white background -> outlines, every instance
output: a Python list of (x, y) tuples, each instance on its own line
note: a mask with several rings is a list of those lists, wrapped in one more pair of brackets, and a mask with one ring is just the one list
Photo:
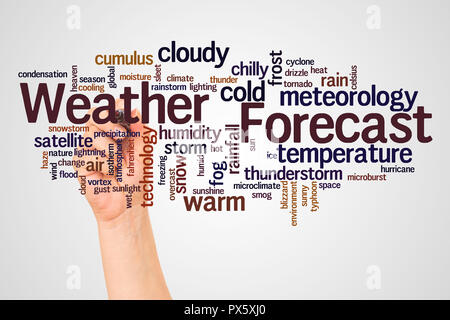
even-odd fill
[[(426, 125), (426, 132), (434, 137), (430, 144), (408, 143), (414, 153), (415, 175), (391, 175), (387, 183), (347, 183), (341, 191), (320, 193), (320, 214), (313, 216), (305, 211), (301, 218), (301, 226), (295, 229), (289, 226), (289, 215), (278, 210), (278, 194), (272, 202), (264, 200), (248, 201), (246, 213), (186, 213), (182, 202), (169, 203), (167, 190), (160, 190), (158, 206), (150, 214), (162, 265), (172, 296), (177, 299), (219, 299), (386, 298), (450, 298), (449, 204), (448, 135), (449, 8), (449, 1), (228, 1), (1, 1), (1, 51), (2, 133), (0, 225), (0, 298), (106, 299), (95, 219), (87, 202), (77, 191), (77, 181), (51, 181), (45, 170), (40, 170), (42, 151), (33, 146), (34, 137), (47, 135), (48, 122), (42, 113), (37, 124), (28, 124), (20, 92), (18, 71), (69, 71), (72, 64), (78, 64), (80, 74), (96, 76), (106, 69), (94, 64), (95, 54), (126, 54), (134, 52), (157, 55), (157, 50), (175, 40), (183, 46), (208, 46), (213, 39), (221, 47), (231, 47), (224, 68), (216, 69), (210, 64), (179, 64), (165, 65), (172, 73), (198, 75), (198, 82), (205, 82), (210, 75), (227, 76), (232, 65), (255, 59), (268, 64), (270, 50), (283, 50), (283, 58), (313, 58), (318, 65), (327, 66), (332, 72), (349, 70), (349, 65), (358, 64), (359, 88), (369, 88), (372, 83), (383, 89), (420, 91), (416, 102), (434, 115)], [(240, 104), (222, 102), (217, 94), (211, 96), (203, 115), (205, 124), (220, 126), (226, 121), (239, 123)], [(257, 142), (258, 157), (242, 149), (242, 166), (253, 164), (262, 168), (275, 166), (263, 158), (266, 150), (274, 151), (276, 146), (261, 138)], [(277, 111), (289, 113), (320, 112), (319, 108), (306, 111), (298, 107), (280, 109), (276, 91), (268, 89), (264, 112), (254, 114), (261, 117)], [(68, 6), (74, 4), (81, 8), (81, 30), (70, 30), (66, 24)], [(81, 270), (81, 290), (67, 290), (67, 267), (76, 264)], [(366, 269), (373, 264), (381, 269), (381, 290), (368, 290)], [(381, 9), (381, 29), (367, 29), (367, 8), (374, 3)], [(379, 165), (362, 166), (352, 164), (341, 166), (346, 173), (377, 173)], [(154, 72), (152, 68), (117, 68), (122, 72)], [(363, 107), (350, 110), (359, 114), (369, 112)], [(48, 81), (53, 91), (58, 82)], [(70, 124), (63, 116), (59, 124)], [(375, 112), (389, 113), (374, 107)], [(336, 109), (332, 113), (336, 115), (343, 111)], [(139, 93), (139, 85), (132, 88)]]

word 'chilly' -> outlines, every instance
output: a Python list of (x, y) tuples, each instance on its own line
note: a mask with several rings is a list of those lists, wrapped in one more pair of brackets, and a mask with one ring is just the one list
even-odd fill
[[(53, 104), (51, 104), (47, 83), (39, 83), (34, 104), (32, 106), (28, 85), (27, 83), (21, 83), (20, 86), (25, 109), (27, 117), (29, 123), (36, 123), (39, 112), (41, 102), (43, 98), (46, 109), (49, 123), (55, 123), (58, 118), (65, 87), (64, 83), (58, 84)], [(192, 102), (190, 97), (183, 94), (175, 94), (170, 97), (167, 102), (167, 114), (170, 121), (175, 124), (184, 124), (190, 121), (193, 116), (195, 122), (201, 122), (201, 108), (203, 102), (209, 100), (209, 95), (194, 95)], [(149, 85), (147, 80), (141, 83), (141, 105), (142, 123), (149, 123), (150, 102), (156, 101), (158, 108), (158, 123), (165, 123), (166, 105), (165, 97), (161, 94), (155, 94), (149, 95)], [(100, 94), (94, 97), (93, 103), (107, 102), (105, 106), (100, 106), (92, 112), (92, 121), (99, 124), (109, 123), (107, 122), (117, 123), (115, 98), (109, 94)], [(91, 116), (87, 113), (80, 117), (75, 115), (75, 110), (89, 110), (91, 107), (91, 103), (88, 97), (82, 94), (74, 94), (68, 97), (66, 104), (66, 113), (69, 120), (75, 124), (83, 124), (87, 122)], [(131, 102), (135, 99), (139, 99), (140, 95), (131, 92), (131, 87), (124, 87), (124, 91), (119, 97), (124, 100), (124, 121), (130, 124), (138, 122), (139, 118), (131, 116)], [(100, 112), (107, 110), (107, 116), (101, 119)], [(193, 115), (185, 112), (193, 108)]]

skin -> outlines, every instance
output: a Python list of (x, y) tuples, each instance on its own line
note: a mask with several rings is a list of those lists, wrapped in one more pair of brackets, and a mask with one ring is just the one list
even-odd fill
[[(117, 181), (114, 176), (108, 175), (108, 169), (107, 158), (103, 158), (104, 164), (101, 171), (87, 171), (86, 166), (78, 168), (78, 176), (86, 176), (86, 197), (94, 213), (97, 223), (104, 273), (109, 299), (171, 299), (160, 264), (147, 208), (141, 206), (143, 199), (143, 192), (134, 192), (132, 199), (132, 207), (127, 209), (125, 193), (121, 192), (105, 192), (94, 194), (94, 186), (89, 185), (88, 180), (106, 180), (111, 181), (111, 186), (138, 185), (143, 175), (142, 164), (138, 155), (143, 150), (143, 125), (140, 121), (131, 125), (130, 130), (141, 133), (141, 138), (134, 138), (134, 147), (126, 139), (123, 143), (124, 160), (122, 164), (122, 182)], [(84, 137), (94, 137), (95, 132), (126, 131), (122, 126), (113, 123), (97, 124), (90, 120), (87, 124), (90, 130), (85, 133)], [(117, 152), (117, 140), (107, 137), (99, 137), (93, 140), (93, 147), (88, 149), (105, 150), (107, 157), (109, 144), (114, 145), (114, 152)], [(126, 168), (130, 160), (129, 155), (133, 148), (135, 156), (134, 161), (135, 171), (132, 177), (128, 176)], [(75, 160), (95, 161), (96, 156), (84, 156)], [(115, 108), (123, 108), (123, 101), (117, 99)], [(135, 109), (131, 115), (141, 117)]]

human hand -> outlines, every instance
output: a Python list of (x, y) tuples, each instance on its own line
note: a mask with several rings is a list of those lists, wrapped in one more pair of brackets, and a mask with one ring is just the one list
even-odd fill
[[(142, 138), (143, 126), (141, 120), (130, 125), (130, 132), (140, 133), (140, 137), (133, 137), (123, 138), (118, 136), (119, 132), (126, 135), (127, 131), (121, 124), (108, 122), (104, 124), (93, 123), (92, 116), (87, 124), (89, 130), (84, 134), (84, 138), (88, 137), (92, 138), (92, 146), (84, 150), (97, 150), (105, 155), (84, 155), (80, 158), (74, 154), (74, 160), (84, 160), (84, 166), (74, 169), (78, 171), (78, 179), (80, 183), (85, 183), (86, 197), (98, 221), (105, 222), (116, 219), (128, 209), (140, 205), (143, 199), (143, 190), (131, 192), (130, 189), (137, 189), (143, 173), (142, 164), (138, 155), (143, 146)], [(123, 109), (123, 100), (116, 100), (116, 109)], [(132, 110), (132, 117), (141, 118), (137, 110)], [(99, 116), (104, 119), (107, 111), (102, 111)], [(116, 137), (110, 134), (116, 132)], [(88, 111), (92, 114), (95, 109)], [(129, 170), (131, 166), (133, 170)]]

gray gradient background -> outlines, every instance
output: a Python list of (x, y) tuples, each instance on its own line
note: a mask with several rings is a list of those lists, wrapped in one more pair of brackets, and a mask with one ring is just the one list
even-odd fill
[[(336, 71), (358, 63), (360, 89), (374, 83), (383, 88), (419, 90), (417, 103), (433, 114), (433, 119), (427, 123), (427, 130), (435, 139), (429, 144), (412, 143), (416, 173), (408, 176), (396, 175), (387, 184), (365, 183), (346, 184), (344, 190), (320, 194), (321, 210), (318, 216), (304, 215), (300, 229), (289, 228), (289, 217), (277, 211), (277, 202), (249, 201), (246, 214), (187, 214), (179, 202), (175, 206), (164, 198), (150, 214), (162, 264), (172, 296), (178, 299), (259, 298), (360, 298), (364, 299), (397, 298), (450, 298), (450, 239), (448, 151), (449, 107), (448, 100), (450, 1), (132, 1), (1, 1), (0, 5), (1, 23), (1, 89), (3, 108), (2, 135), (0, 225), (0, 298), (102, 299), (106, 297), (95, 220), (87, 203), (76, 190), (76, 181), (50, 181), (49, 176), (40, 170), (41, 152), (33, 147), (33, 137), (46, 134), (47, 120), (42, 116), (37, 124), (27, 123), (20, 93), (17, 71), (69, 69), (72, 64), (78, 64), (81, 72), (93, 75), (103, 70), (92, 62), (97, 53), (128, 53), (136, 50), (156, 55), (158, 49), (174, 40), (186, 46), (207, 46), (213, 39), (221, 46), (231, 47), (224, 69), (216, 70), (210, 65), (174, 64), (169, 67), (173, 72), (205, 75), (225, 75), (233, 63), (255, 59), (268, 62), (270, 49), (283, 49), (285, 59), (301, 57), (312, 58)], [(203, 116), (210, 125), (218, 121), (239, 119), (239, 104), (224, 104), (216, 96)], [(381, 7), (381, 30), (370, 30), (366, 27), (367, 7), (373, 3)], [(81, 30), (68, 30), (66, 9), (71, 3), (81, 7)], [(66, 286), (68, 265), (78, 265), (81, 269), (81, 290), (68, 290)], [(381, 290), (368, 290), (366, 268), (375, 264), (381, 268)], [(260, 156), (257, 165), (272, 166), (264, 158), (264, 149), (275, 150), (261, 138), (257, 146)], [(379, 167), (346, 165), (348, 172), (376, 172)], [(269, 92), (265, 113), (276, 112), (277, 100), (275, 94)]]

